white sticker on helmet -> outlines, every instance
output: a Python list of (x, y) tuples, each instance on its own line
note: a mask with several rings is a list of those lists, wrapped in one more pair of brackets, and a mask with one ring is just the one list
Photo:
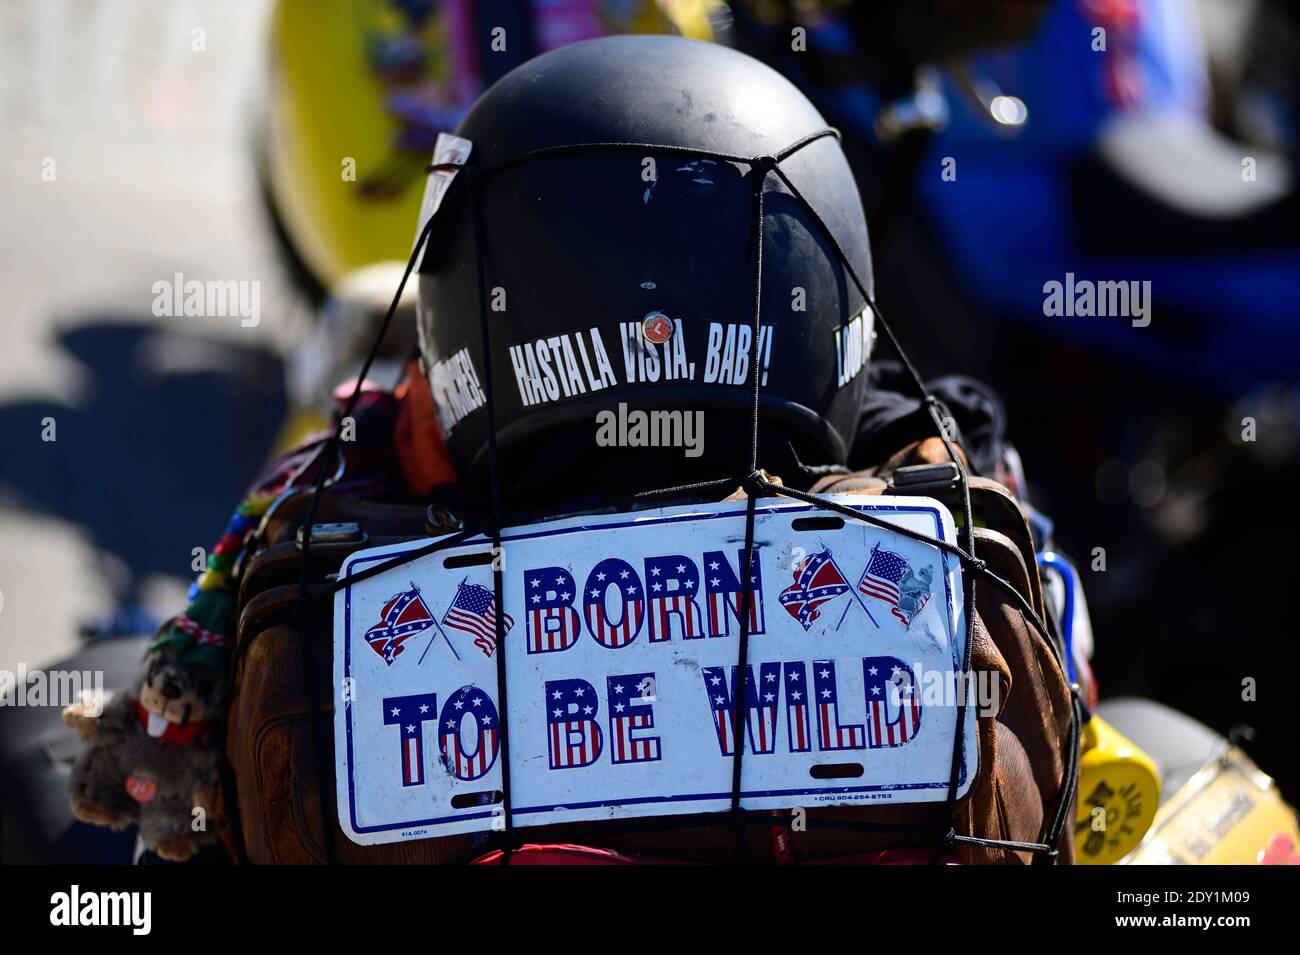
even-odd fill
[(867, 365), (875, 341), (874, 314), (865, 307), (845, 325), (835, 330), (837, 365), (837, 387), (842, 387), (852, 381)]
[[(435, 169), (428, 174), (416, 230), (414, 242), (418, 243), (428, 222), (438, 210), (446, 193), (459, 170), (455, 168)], [(453, 165), (462, 168), (468, 160), (472, 147), (471, 141), (446, 133), (440, 133), (437, 140), (432, 161), (433, 166)], [(421, 263), (417, 259), (416, 268)]]

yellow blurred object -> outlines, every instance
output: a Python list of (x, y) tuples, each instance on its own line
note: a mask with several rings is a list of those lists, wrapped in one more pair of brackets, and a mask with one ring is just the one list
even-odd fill
[(330, 431), (331, 423), (328, 414), (306, 407), (292, 410), (281, 425), (280, 430), (272, 446), (272, 457), (284, 453), (300, 445), (313, 435)]
[(675, 30), (683, 36), (696, 40), (712, 41), (714, 37), (710, 16), (713, 12), (722, 10), (725, 6), (724, 0), (659, 0), (659, 5), (663, 10)]
[(1218, 758), (1207, 764), (1160, 808), (1149, 836), (1125, 864), (1189, 864), (1212, 865), (1237, 864), (1300, 864), (1300, 831), (1297, 827), (1295, 810), (1282, 799), (1272, 782), (1241, 750), (1231, 746)]
[(1103, 719), (1094, 715), (1083, 727), (1081, 751), (1079, 795), (1075, 833), (1077, 861), (1082, 864), (1111, 864), (1117, 862), (1138, 846), (1156, 815), (1160, 790), (1159, 776), (1152, 760), (1139, 748)]
[[(388, 0), (278, 0), (271, 17), (266, 127), (261, 138), (260, 163), (268, 194), (293, 250), (322, 289), (333, 289), (356, 268), (388, 260), (406, 261), (411, 249), (433, 141), (419, 145), (442, 128), (453, 130), (481, 83), (467, 57), (463, 36), (458, 42), (452, 2), (435, 4), (432, 15), (415, 23)], [(721, 5), (717, 0), (639, 0), (635, 4), (595, 3), (598, 27), (605, 32), (678, 33), (697, 39), (712, 39), (709, 12)]]
[(201, 591), (206, 591), (221, 590), (225, 588), (228, 582), (228, 575), (220, 571), (208, 569), (201, 574), (198, 579), (198, 586)]
[(361, 14), (377, 5), (293, 0), (279, 0), (271, 18), (268, 128), (265, 138), (265, 170), (277, 212), (299, 256), (323, 287), (334, 287), (352, 268), (386, 259), (407, 259), (424, 183), (415, 156), (405, 178), (390, 177), (388, 190), (362, 188), (367, 176), (391, 160), (400, 122), (385, 106), (386, 87), (382, 78), (371, 66)]

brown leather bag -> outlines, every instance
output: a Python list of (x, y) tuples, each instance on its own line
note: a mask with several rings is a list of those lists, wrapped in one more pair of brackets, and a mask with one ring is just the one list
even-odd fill
[[(297, 537), (310, 494), (302, 494), (285, 501), (268, 524), (261, 548), (247, 563), (242, 576), (224, 788), (223, 836), (237, 858), (256, 863), (447, 863), (468, 861), (485, 851), (469, 835), (365, 847), (350, 842), (335, 821), (332, 740), (332, 613), (327, 604), (299, 629), (291, 612), (298, 595), (300, 552)], [(999, 682), (1001, 711), (978, 717), (979, 772), (969, 793), (957, 803), (952, 819), (942, 819), (943, 804), (808, 810), (808, 820), (852, 820), (929, 827), (950, 825), (957, 834), (1022, 842), (1039, 842), (1056, 805), (1067, 767), (1072, 700), (1056, 654), (1012, 600), (989, 584), (977, 586), (972, 668)], [(367, 502), (329, 491), (322, 500), (310, 549), (309, 580), (320, 589), (354, 550), (447, 532), (451, 528), (428, 524), (424, 508)], [(774, 861), (772, 827), (752, 824), (741, 831), (717, 825), (628, 833), (588, 823), (580, 839), (558, 826), (527, 830), (529, 842), (576, 842), (667, 859), (707, 862)], [(1008, 491), (989, 480), (971, 479), (971, 495), (976, 523), (976, 553), (993, 572), (1012, 583), (1041, 618), (1042, 596), (1028, 525)], [(796, 860), (822, 859), (888, 848), (933, 844), (933, 837), (814, 828), (790, 833), (790, 849)], [(890, 482), (900, 467), (940, 459), (935, 443), (922, 443), (875, 471), (824, 480), (813, 490), (818, 493), (883, 494), (894, 490)], [(1017, 864), (1033, 861), (1032, 853), (957, 843), (951, 850), (964, 862)], [(318, 529), (327, 522), (357, 525), (351, 537), (335, 529), (333, 542)], [(1066, 827), (1056, 861), (1073, 861), (1073, 842)], [(956, 498), (944, 501), (958, 515)], [(1075, 793), (1064, 794), (1072, 809)]]

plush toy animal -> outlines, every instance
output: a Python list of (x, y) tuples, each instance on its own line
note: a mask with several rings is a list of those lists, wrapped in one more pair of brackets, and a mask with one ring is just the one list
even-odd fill
[(216, 827), (207, 819), (214, 810), (218, 762), (224, 738), (225, 646), (217, 631), (206, 630), (190, 617), (181, 617), (164, 626), (149, 648), (142, 677), (133, 692), (117, 694), (98, 714), (95, 704), (77, 703), (64, 710), (64, 722), (83, 734), (82, 748), (71, 775), (71, 805), (75, 817), (85, 822), (119, 829), (138, 823), (143, 845), (169, 861), (185, 861), (216, 839)]

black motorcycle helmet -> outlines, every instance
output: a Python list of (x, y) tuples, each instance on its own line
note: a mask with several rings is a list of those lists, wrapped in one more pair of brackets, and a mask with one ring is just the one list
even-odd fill
[[(822, 116), (790, 82), (757, 60), (720, 46), (672, 37), (624, 35), (574, 44), (531, 60), (502, 77), (469, 111), (456, 134), (472, 142), (472, 154), (437, 213), (420, 270), (418, 316), (421, 350), (454, 464), (467, 487), (486, 487), (488, 456), (487, 371), (479, 314), (485, 314), (491, 345), (491, 380), (502, 486), (527, 485), (534, 500), (573, 496), (574, 487), (608, 495), (747, 473), (751, 438), (752, 383), (748, 363), (755, 298), (754, 179), (764, 180), (761, 318), (760, 466), (796, 485), (819, 465), (844, 464), (862, 408), (873, 332), (872, 316), (826, 232), (832, 234), (869, 294), (873, 281), (867, 228), (852, 174), (835, 135), (817, 137), (781, 160), (780, 168), (824, 222), (825, 231), (769, 168), (718, 157), (770, 157), (827, 128)], [(600, 423), (639, 411), (703, 412), (703, 453), (677, 447), (641, 447), (600, 441)]]

